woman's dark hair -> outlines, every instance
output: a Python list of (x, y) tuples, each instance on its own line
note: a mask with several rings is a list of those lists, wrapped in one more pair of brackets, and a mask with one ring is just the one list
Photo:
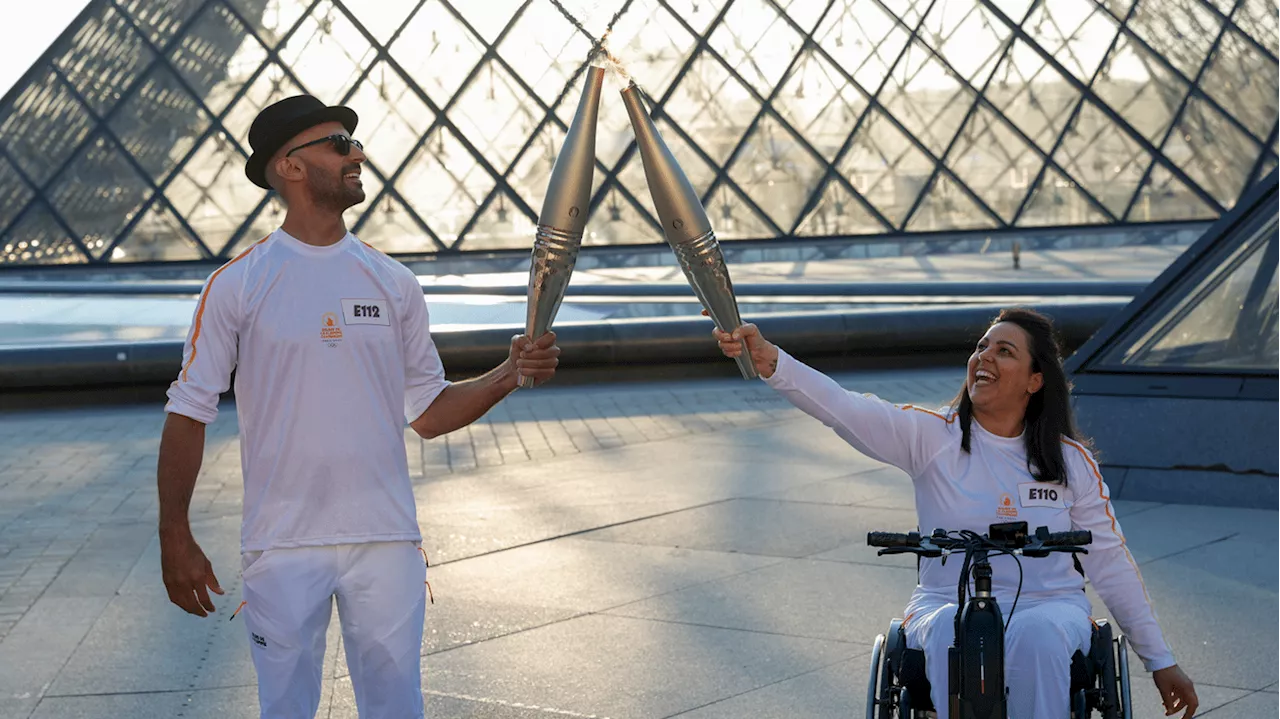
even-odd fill
[[(1029, 471), (1040, 481), (1066, 484), (1067, 475), (1062, 446), (1063, 438), (1073, 439), (1087, 445), (1076, 426), (1070, 400), (1070, 385), (1066, 378), (1052, 321), (1046, 316), (1031, 309), (1014, 307), (1002, 310), (992, 323), (1009, 322), (1022, 328), (1029, 335), (1032, 371), (1043, 374), (1043, 387), (1031, 396), (1025, 415), (1024, 438)], [(969, 453), (973, 405), (967, 390), (967, 385), (962, 387), (952, 406), (957, 409), (962, 433), (962, 449)]]

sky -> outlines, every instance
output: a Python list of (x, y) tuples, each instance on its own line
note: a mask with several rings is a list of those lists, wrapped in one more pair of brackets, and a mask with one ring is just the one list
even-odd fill
[(0, 0), (7, 26), (15, 31), (8, 33), (4, 43), (3, 60), (0, 64), (0, 96), (8, 92), (12, 87), (91, 0)]

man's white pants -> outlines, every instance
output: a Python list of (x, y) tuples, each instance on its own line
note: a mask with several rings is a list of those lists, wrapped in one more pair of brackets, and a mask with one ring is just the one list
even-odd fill
[(415, 542), (386, 542), (282, 549), (246, 553), (242, 556), (244, 605), (243, 613), (257, 675), (262, 719), (313, 719), (320, 703), (326, 634), (335, 597), (355, 696), (360, 719), (416, 719), (423, 716), (420, 663), (425, 607), (425, 562)]
[[(1090, 644), (1092, 623), (1088, 614), (1079, 604), (1063, 600), (1034, 603), (1019, 602), (1005, 633), (1005, 681), (1008, 688), (1008, 719), (1066, 719), (1070, 714), (1070, 660), (1077, 650), (1087, 651)], [(925, 651), (926, 671), (938, 719), (948, 719), (948, 649), (954, 644), (956, 603), (915, 610), (906, 624), (907, 647)]]

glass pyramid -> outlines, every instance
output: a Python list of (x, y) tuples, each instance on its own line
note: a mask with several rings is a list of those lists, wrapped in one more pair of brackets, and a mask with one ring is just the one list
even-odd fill
[[(280, 222), (278, 203), (243, 177), (248, 125), (263, 106), (301, 91), (356, 110), (368, 155), (367, 201), (348, 213), (348, 222), (366, 241), (401, 256), (527, 248), (555, 153), (577, 102), (586, 56), (599, 37), (655, 102), (655, 116), (704, 196), (727, 240), (1203, 220), (1219, 217), (1277, 160), (1277, 8), (1274, 0), (690, 0), (94, 0), (0, 103), (0, 265), (222, 260)], [(592, 244), (661, 242), (613, 77), (600, 108)]]
[(1277, 205), (1277, 173), (1273, 170), (1241, 203), (1194, 244), (1139, 297), (1084, 345), (1067, 363), (1067, 369), (1079, 377), (1087, 374), (1208, 376), (1213, 375), (1268, 375), (1274, 380), (1280, 360), (1280, 337), (1277, 330), (1277, 246), (1280, 242), (1280, 217)]

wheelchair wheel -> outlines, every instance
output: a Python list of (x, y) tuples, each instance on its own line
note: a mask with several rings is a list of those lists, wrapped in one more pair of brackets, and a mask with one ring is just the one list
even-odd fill
[(866, 719), (877, 719), (876, 708), (884, 698), (880, 695), (886, 690), (888, 686), (881, 686), (880, 681), (887, 671), (887, 657), (884, 650), (887, 637), (883, 634), (879, 634), (875, 639), (871, 655), (866, 703)]
[(1121, 712), (1121, 719), (1132, 719), (1131, 696), (1128, 651), (1129, 642), (1126, 636), (1122, 636), (1119, 641), (1119, 647), (1117, 663), (1117, 670), (1120, 692)]
[(1071, 715), (1072, 719), (1089, 719), (1090, 715), (1088, 707), (1086, 692), (1083, 690), (1079, 690), (1072, 696), (1071, 703), (1072, 708)]

